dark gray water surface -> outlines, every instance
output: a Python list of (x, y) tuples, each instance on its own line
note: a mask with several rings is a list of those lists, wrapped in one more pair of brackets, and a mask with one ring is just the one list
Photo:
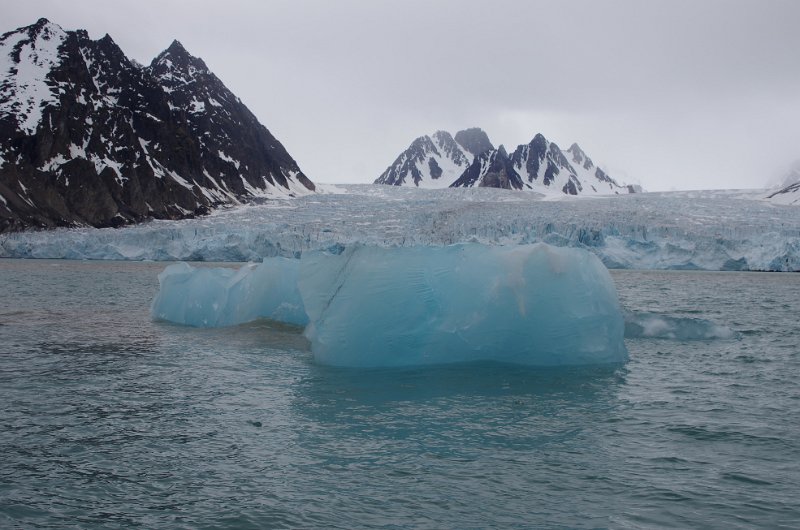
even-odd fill
[(800, 274), (612, 271), (623, 305), (629, 310), (712, 320), (733, 329), (737, 338), (726, 340), (627, 339), (632, 361), (622, 366), (546, 370), (486, 364), (395, 370), (344, 370), (316, 365), (300, 332), (262, 322), (226, 329), (191, 329), (150, 321), (149, 308), (163, 264), (138, 263), (0, 260), (0, 528), (155, 527), (182, 528), (359, 527), (800, 528)]

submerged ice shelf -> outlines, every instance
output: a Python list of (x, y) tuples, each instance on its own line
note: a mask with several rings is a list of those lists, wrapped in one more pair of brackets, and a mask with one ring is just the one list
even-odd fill
[(755, 199), (764, 194), (724, 191), (655, 193), (550, 201), (541, 199), (535, 194), (492, 189), (422, 190), (370, 185), (341, 186), (335, 192), (224, 210), (207, 217), (182, 221), (159, 221), (118, 229), (68, 229), (0, 235), (0, 257), (138, 260), (258, 261), (271, 256), (295, 257), (306, 251), (360, 243), (381, 246), (440, 246), (463, 242), (478, 242), (489, 245), (513, 245), (542, 242), (554, 245), (583, 248), (597, 255), (609, 268), (800, 271), (800, 207), (775, 205)]
[(261, 317), (304, 326), (316, 361), (324, 364), (354, 367), (405, 366), (486, 360), (540, 366), (577, 365), (622, 362), (628, 358), (623, 339), (625, 326), (611, 275), (597, 258), (586, 251), (540, 244), (503, 247), (461, 243), (444, 247), (382, 247), (355, 245), (338, 252), (306, 252), (301, 259), (269, 258), (259, 265), (246, 265), (237, 271), (223, 268), (194, 268), (186, 264), (169, 265), (159, 277), (160, 291), (152, 306), (153, 318), (184, 324), (210, 327), (239, 324)]

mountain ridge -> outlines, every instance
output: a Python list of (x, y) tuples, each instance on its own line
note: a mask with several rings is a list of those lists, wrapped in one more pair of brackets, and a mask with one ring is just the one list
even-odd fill
[[(590, 194), (597, 195), (641, 192), (641, 187), (621, 185), (597, 166), (575, 142), (565, 152), (538, 132), (528, 144), (519, 145), (510, 156), (503, 146), (494, 147), (485, 132), (478, 127), (457, 132), (455, 136), (445, 131), (438, 131), (432, 136), (420, 136), (375, 180), (375, 184), (437, 188), (448, 187), (493, 187), (509, 189), (534, 191), (547, 194), (564, 194), (571, 195)], [(467, 160), (469, 164), (459, 163), (453, 166), (461, 172), (453, 179), (449, 180), (429, 169), (441, 165), (442, 157), (451, 162), (457, 160)], [(434, 138), (440, 136), (452, 138), (458, 149), (457, 155), (445, 157), (436, 148)]]
[(130, 60), (108, 34), (92, 41), (85, 30), (67, 31), (43, 18), (34, 24), (0, 35), (0, 231), (61, 226), (119, 226), (154, 218), (175, 219), (204, 214), (216, 207), (272, 197), (293, 196), (314, 192), (315, 187), (280, 143), (202, 61), (189, 53), (176, 39), (146, 67)]

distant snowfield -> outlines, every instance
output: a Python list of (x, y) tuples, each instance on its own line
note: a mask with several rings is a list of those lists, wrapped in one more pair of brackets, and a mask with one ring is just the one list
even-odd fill
[(0, 235), (0, 257), (127, 260), (258, 261), (269, 256), (299, 256), (303, 251), (362, 244), (384, 246), (447, 245), (462, 242), (476, 242), (491, 245), (515, 245), (542, 241), (553, 245), (584, 248), (596, 254), (608, 268), (800, 271), (800, 208), (765, 202), (765, 190), (726, 190), (650, 193), (600, 197), (545, 197), (535, 193), (482, 188), (429, 190), (376, 185), (321, 184), (317, 193), (293, 199), (271, 200), (259, 205), (246, 205), (219, 210), (206, 217), (181, 221), (158, 221), (117, 229), (63, 229)]
[(798, 181), (770, 194), (767, 199), (776, 204), (793, 205), (800, 205), (800, 181)]

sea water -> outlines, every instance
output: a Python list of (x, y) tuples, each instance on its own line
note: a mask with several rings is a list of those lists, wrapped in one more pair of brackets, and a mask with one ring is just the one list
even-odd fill
[(764, 528), (800, 526), (800, 274), (611, 271), (623, 306), (629, 313), (710, 320), (731, 331), (707, 340), (649, 337), (639, 333), (625, 340), (631, 360), (623, 365), (546, 369), (487, 363), (393, 369), (342, 369), (316, 364), (299, 329), (260, 321), (232, 328), (196, 329), (151, 321), (149, 310), (164, 264), (140, 263), (0, 260), (0, 527), (337, 528), (372, 527)]

